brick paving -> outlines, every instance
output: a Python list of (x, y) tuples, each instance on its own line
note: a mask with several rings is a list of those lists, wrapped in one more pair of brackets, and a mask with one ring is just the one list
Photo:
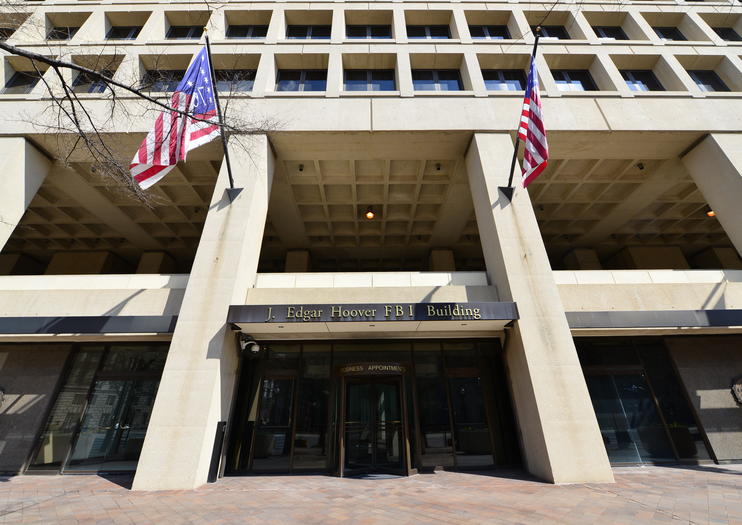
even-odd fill
[(133, 492), (129, 490), (131, 479), (126, 476), (22, 476), (0, 479), (0, 523), (122, 524), (139, 523), (170, 525), (185, 523), (327, 524), (344, 523), (356, 525), (432, 523), (441, 524), (525, 523), (594, 524), (681, 523), (704, 524), (742, 524), (742, 465), (711, 465), (698, 467), (615, 468), (616, 484), (580, 484), (556, 486), (540, 482), (521, 473), (463, 473), (441, 472), (394, 479), (342, 479), (326, 476), (272, 476), (231, 477), (193, 491)]

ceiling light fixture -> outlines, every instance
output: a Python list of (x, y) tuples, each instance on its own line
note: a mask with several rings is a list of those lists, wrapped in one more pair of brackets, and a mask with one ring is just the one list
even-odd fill
[(299, 164), (298, 170), (299, 172), (303, 172), (304, 170), (304, 166), (303, 164)]
[(705, 212), (706, 216), (711, 217), (709, 218), (714, 217), (716, 216), (716, 212), (714, 210), (707, 206), (707, 208)]
[(441, 163), (436, 163), (436, 169), (437, 171), (441, 171)]
[(370, 205), (366, 210), (364, 214), (364, 217), (368, 220), (372, 220), (377, 216)]

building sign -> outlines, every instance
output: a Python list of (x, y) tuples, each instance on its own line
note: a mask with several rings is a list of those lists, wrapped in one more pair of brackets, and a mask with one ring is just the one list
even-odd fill
[(228, 322), (235, 323), (301, 323), (324, 322), (371, 322), (398, 321), (467, 321), (490, 320), (511, 320), (519, 318), (514, 302), (483, 302), (479, 303), (463, 302), (461, 303), (387, 303), (365, 304), (302, 304), (280, 305), (232, 305), (229, 310)]
[(373, 362), (371, 363), (360, 363), (344, 365), (339, 368), (340, 375), (400, 375), (406, 373), (406, 368), (398, 363), (378, 362)]

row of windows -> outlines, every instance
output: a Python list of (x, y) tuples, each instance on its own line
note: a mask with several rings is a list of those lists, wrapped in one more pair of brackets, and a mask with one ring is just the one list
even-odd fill
[[(346, 25), (346, 39), (392, 39), (392, 25)], [(331, 35), (331, 25), (287, 25), (286, 32), (286, 39), (329, 39)], [(451, 39), (451, 33), (448, 25), (406, 25), (407, 39)], [(472, 38), (493, 40), (512, 39), (508, 27), (504, 25), (469, 25), (469, 31)], [(226, 32), (226, 38), (258, 39), (265, 38), (268, 30), (268, 25), (229, 25)], [(198, 39), (203, 35), (203, 26), (170, 26), (165, 38), (177, 40)], [(111, 40), (133, 40), (137, 38), (142, 28), (137, 26), (112, 26), (105, 38)], [(621, 26), (592, 26), (593, 30), (599, 38), (618, 40), (630, 40)], [(652, 28), (660, 39), (666, 41), (687, 41), (686, 36), (675, 26), (657, 26)], [(47, 36), (47, 40), (70, 40), (80, 28), (58, 26), (51, 29)], [(570, 35), (564, 26), (550, 25), (541, 27), (541, 36), (551, 38), (569, 40)], [(720, 38), (729, 41), (742, 41), (742, 37), (732, 27), (711, 27)], [(0, 28), (0, 39), (5, 40), (14, 32), (13, 28)]]
[[(396, 91), (395, 71), (391, 69), (346, 69), (344, 73), (344, 91)], [(276, 91), (326, 91), (327, 69), (284, 69), (277, 72)], [(464, 89), (458, 69), (412, 69), (412, 81), (415, 91), (459, 91)], [(483, 69), (482, 73), (486, 88), (491, 91), (524, 91), (526, 84), (525, 71), (514, 69)], [(248, 92), (252, 90), (257, 70), (215, 70), (218, 90), (224, 92)], [(598, 87), (587, 70), (555, 70), (550, 71), (560, 91), (597, 91)], [(184, 74), (183, 70), (159, 70), (146, 72), (142, 88), (157, 92), (173, 92)], [(627, 85), (633, 91), (663, 91), (664, 87), (651, 70), (620, 70), (621, 74)], [(703, 92), (731, 91), (713, 70), (687, 70), (690, 76)], [(20, 94), (30, 92), (40, 79), (35, 72), (15, 72), (3, 90), (3, 94)], [(79, 74), (73, 84), (74, 92), (101, 93), (107, 88), (104, 83), (85, 74)], [(105, 76), (113, 76), (111, 71), (101, 71)]]

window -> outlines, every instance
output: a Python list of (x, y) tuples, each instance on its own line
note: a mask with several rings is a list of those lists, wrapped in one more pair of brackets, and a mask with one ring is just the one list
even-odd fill
[(36, 72), (30, 72), (18, 71), (10, 78), (2, 92), (4, 94), (23, 94), (31, 92), (40, 79), (40, 75)]
[(395, 76), (393, 70), (345, 70), (345, 78), (344, 89), (347, 91), (393, 91), (395, 88)]
[(458, 70), (412, 70), (413, 86), (415, 90), (422, 91), (458, 91), (462, 89), (460, 76)]
[[(98, 77), (82, 72), (77, 75), (73, 84), (73, 90), (77, 93), (103, 93), (108, 85)], [(110, 79), (113, 75), (113, 72), (109, 70), (103, 70), (99, 72)]]
[(112, 26), (107, 34), (106, 38), (110, 40), (132, 40), (136, 39), (140, 32), (143, 27), (137, 26)]
[(503, 25), (470, 25), (469, 28), (471, 37), (475, 39), (510, 39), (511, 37), (507, 27)]
[(200, 38), (203, 32), (203, 26), (170, 26), (167, 35), (167, 39), (196, 39)]
[[(570, 37), (564, 26), (557, 25), (553, 25), (545, 26), (541, 25), (541, 36), (543, 37), (561, 39), (570, 39)], [(531, 29), (535, 36), (537, 26), (531, 26)]]
[(449, 27), (448, 25), (407, 25), (406, 27), (408, 39), (451, 39)]
[(286, 38), (291, 39), (329, 39), (331, 34), (331, 25), (287, 25)]
[(628, 36), (626, 34), (620, 26), (593, 26), (593, 30), (599, 38), (609, 39), (616, 40), (628, 40)]
[(526, 86), (526, 79), (524, 71), (520, 70), (483, 70), (482, 72), (485, 84), (487, 90), (496, 91), (524, 91)]
[(696, 84), (702, 91), (709, 92), (715, 92), (717, 91), (726, 92), (730, 91), (729, 87), (724, 83), (714, 71), (710, 70), (688, 70), (689, 74)]
[(69, 40), (76, 34), (80, 27), (56, 26), (50, 30), (47, 36), (47, 40)]
[(653, 27), (653, 29), (657, 35), (661, 40), (672, 41), (686, 41), (687, 39), (679, 30), (677, 27)]
[(229, 70), (215, 70), (216, 83), (218, 91), (233, 92), (239, 92), (252, 91), (255, 79), (256, 71), (254, 70), (231, 69)]
[(144, 88), (155, 92), (171, 92), (175, 90), (186, 72), (183, 70), (151, 70), (146, 72), (143, 81)]
[(593, 80), (590, 74), (587, 70), (551, 70), (559, 91), (597, 91), (598, 89)]
[(15, 32), (15, 28), (7, 27), (0, 27), (0, 41), (4, 41), (11, 37), (14, 32)]
[(277, 82), (276, 91), (325, 91), (326, 88), (327, 70), (279, 70), (277, 78)]
[(716, 32), (719, 37), (727, 41), (742, 41), (742, 36), (739, 35), (733, 28), (729, 27), (713, 27), (712, 29)]
[(654, 74), (651, 70), (622, 70), (621, 73), (629, 88), (633, 91), (664, 91), (664, 87), (660, 83)]
[(266, 38), (268, 27), (267, 25), (229, 25), (227, 31), (226, 36), (229, 38)]
[(350, 39), (383, 39), (392, 37), (391, 26), (389, 25), (348, 25), (346, 28), (346, 37)]

